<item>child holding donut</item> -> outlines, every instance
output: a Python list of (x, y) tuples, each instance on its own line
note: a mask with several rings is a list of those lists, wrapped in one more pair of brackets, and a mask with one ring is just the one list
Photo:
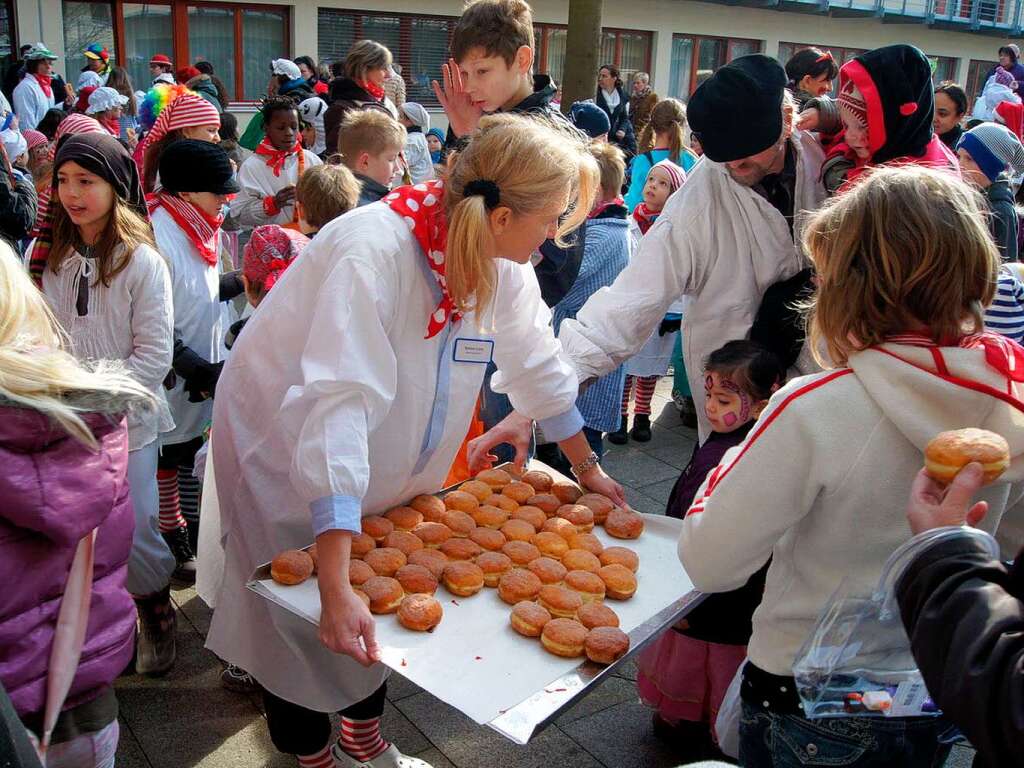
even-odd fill
[(754, 615), (747, 662), (742, 669), (739, 757), (742, 765), (755, 767), (806, 762), (809, 747), (848, 766), (897, 765), (913, 768), (941, 764), (950, 750), (941, 718), (913, 717), (807, 719), (803, 715), (792, 674), (794, 660), (841, 581), (854, 594), (871, 595), (888, 557), (912, 535), (903, 511), (926, 444), (938, 433), (970, 426), (1000, 432), (1010, 445), (1010, 469), (980, 494), (990, 510), (980, 526), (994, 531), (1007, 505), (1011, 484), (1024, 478), (1024, 348), (983, 328), (983, 313), (994, 293), (1000, 258), (981, 214), (982, 200), (968, 186), (944, 171), (908, 165), (875, 169), (811, 218), (803, 242), (817, 273), (817, 289), (809, 315), (810, 346), (827, 371), (793, 380), (775, 394), (741, 446), (731, 449), (711, 474), (684, 519), (678, 554), (696, 589), (713, 594), (740, 587), (770, 559), (763, 598)]
[[(637, 684), (642, 701), (657, 710), (654, 716), (655, 732), (672, 733), (674, 739), (706, 753), (688, 755), (695, 759), (711, 755), (714, 738), (714, 722), (729, 684), (743, 660), (751, 631), (751, 615), (762, 597), (765, 569), (759, 571), (740, 589), (709, 597), (680, 623), (662, 634), (640, 657)], [(705, 364), (705, 412), (713, 430), (705, 442), (695, 448), (691, 458), (672, 490), (665, 514), (682, 519), (708, 474), (718, 465), (727, 450), (743, 442), (773, 394), (785, 383), (785, 367), (772, 351), (750, 340), (733, 340), (711, 354)]]

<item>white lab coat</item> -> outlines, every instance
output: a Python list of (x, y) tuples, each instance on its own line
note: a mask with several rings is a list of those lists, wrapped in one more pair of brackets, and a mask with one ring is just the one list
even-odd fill
[[(285, 187), (296, 185), (298, 180), (298, 155), (291, 155), (286, 159), (279, 176), (275, 176), (273, 170), (267, 163), (267, 157), (253, 153), (242, 164), (238, 172), (238, 180), (242, 189), (230, 203), (231, 217), (245, 229), (251, 229), (257, 226), (268, 224), (286, 225), (292, 222), (294, 210), (292, 205), (285, 206), (279, 213), (272, 217), (267, 217), (263, 207), (263, 199), (268, 196), (272, 196)], [(305, 170), (323, 163), (313, 152), (303, 149)]]
[[(206, 361), (214, 363), (222, 360), (223, 339), (225, 331), (222, 324), (222, 306), (219, 299), (220, 272), (216, 265), (211, 266), (203, 258), (184, 232), (163, 207), (159, 207), (150, 215), (157, 245), (169, 268), (174, 308), (174, 335)], [(175, 429), (161, 436), (161, 445), (183, 444), (201, 435), (212, 416), (212, 399), (197, 403), (189, 402), (183, 378), (177, 376), (175, 385), (166, 395), (175, 423)], [(218, 251), (222, 233), (218, 232)]]
[[(670, 197), (661, 216), (642, 239), (638, 250), (612, 285), (593, 294), (574, 320), (563, 321), (558, 337), (577, 367), (580, 382), (604, 375), (635, 354), (642, 347), (674, 301), (685, 295), (688, 299), (682, 323), (683, 355), (692, 392), (703, 392), (703, 364), (708, 355), (730, 340), (747, 338), (765, 291), (774, 283), (789, 278), (808, 264), (782, 215), (758, 193), (733, 181), (723, 165), (704, 158), (690, 171), (686, 184)], [(819, 178), (824, 152), (810, 133), (794, 132), (797, 159), (795, 239), (799, 243), (806, 216), (820, 206), (826, 194)], [(699, 435), (702, 442), (711, 432), (703, 409), (698, 409)]]
[(421, 131), (408, 133), (404, 151), (405, 156), (413, 183), (418, 183), (435, 178), (434, 168), (425, 136)]
[(55, 101), (52, 95), (47, 97), (35, 77), (27, 73), (13, 90), (14, 111), (18, 118), (20, 130), (35, 129), (48, 110), (55, 106)]
[[(371, 695), (387, 674), (382, 664), (368, 669), (321, 646), (313, 626), (244, 589), (252, 570), (286, 548), (307, 546), (315, 536), (311, 503), (328, 498), (346, 507), (347, 526), (358, 526), (359, 515), (378, 514), (421, 493), (439, 491), (467, 431), (486, 367), (484, 362), (457, 362), (466, 352), (464, 339), (490, 339), (498, 371), (493, 378), (494, 389), (508, 394), (517, 410), (541, 421), (547, 435), (559, 440), (580, 431), (576, 374), (550, 329), (550, 311), (543, 303), (532, 267), (498, 259), (497, 295), (484, 332), (474, 314), (432, 339), (424, 339), (429, 315), (435, 311), (440, 296), (421, 249), (401, 217), (382, 202), (359, 208), (329, 223), (288, 270), (252, 316), (229, 357), (218, 385), (212, 437), (225, 565), (207, 644), (217, 655), (248, 670), (265, 688), (285, 699), (319, 711), (335, 711)], [(425, 439), (433, 422), (433, 441)]]

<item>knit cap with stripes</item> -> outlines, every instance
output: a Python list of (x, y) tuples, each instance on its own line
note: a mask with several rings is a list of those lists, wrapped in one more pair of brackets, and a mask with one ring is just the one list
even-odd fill
[(1014, 176), (1024, 172), (1024, 146), (1014, 133), (1004, 126), (994, 123), (984, 123), (964, 133), (956, 147), (968, 153), (988, 179), (993, 182), (1002, 174), (1009, 170)]

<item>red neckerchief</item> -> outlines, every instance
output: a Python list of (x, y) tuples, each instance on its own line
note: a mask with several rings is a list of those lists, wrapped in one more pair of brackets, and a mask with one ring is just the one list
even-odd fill
[(34, 76), (40, 87), (47, 98), (53, 98), (51, 83), (52, 81), (52, 76), (46, 76), (35, 74)]
[(212, 217), (192, 204), (180, 198), (160, 190), (154, 195), (147, 197), (147, 203), (151, 213), (158, 207), (163, 207), (175, 222), (183, 231), (208, 265), (213, 266), (218, 265), (217, 234), (223, 222), (223, 217)]
[(267, 165), (272, 169), (275, 177), (279, 177), (287, 158), (294, 154), (300, 154), (303, 150), (300, 138), (293, 147), (287, 150), (280, 150), (275, 148), (268, 138), (264, 138), (254, 152), (258, 155), (265, 156)]
[(447, 222), (444, 206), (444, 183), (439, 180), (433, 180), (410, 186), (403, 186), (384, 196), (384, 202), (400, 215), (412, 231), (420, 246), (442, 294), (442, 300), (429, 318), (425, 339), (434, 338), (450, 321), (457, 322), (461, 317), (448, 291), (446, 279)]
[(588, 219), (592, 219), (598, 216), (611, 206), (624, 206), (624, 199), (620, 196), (613, 198), (615, 199), (608, 200), (600, 204), (593, 209), (588, 216)]
[(121, 127), (120, 120), (115, 117), (106, 117), (100, 121), (101, 125), (112, 135), (116, 138), (120, 136)]
[(662, 211), (651, 211), (645, 202), (641, 202), (635, 207), (632, 216), (637, 223), (642, 234), (646, 234)]
[(386, 92), (382, 86), (378, 86), (368, 81), (355, 81), (357, 85), (378, 101), (383, 101)]
[(1011, 380), (1017, 382), (1024, 382), (1024, 348), (1013, 340), (996, 333), (986, 331), (981, 333), (964, 336), (949, 343), (937, 344), (924, 334), (910, 333), (891, 336), (886, 338), (886, 343), (891, 343), (930, 348), (942, 346), (953, 346), (966, 349), (984, 349), (987, 364)]

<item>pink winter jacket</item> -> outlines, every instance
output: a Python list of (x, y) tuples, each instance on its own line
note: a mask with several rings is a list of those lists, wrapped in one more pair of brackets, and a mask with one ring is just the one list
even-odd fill
[(63, 709), (67, 710), (100, 695), (126, 667), (132, 657), (136, 610), (125, 586), (127, 563), (133, 535), (134, 520), (126, 474), (128, 451), (125, 421), (107, 395), (103, 407), (83, 417), (101, 445), (96, 453), (63, 431), (40, 412), (0, 400), (0, 585), (0, 679), (21, 717), (44, 710), (46, 677), (58, 610), (77, 542), (98, 525), (92, 595), (88, 626), (79, 667)]

